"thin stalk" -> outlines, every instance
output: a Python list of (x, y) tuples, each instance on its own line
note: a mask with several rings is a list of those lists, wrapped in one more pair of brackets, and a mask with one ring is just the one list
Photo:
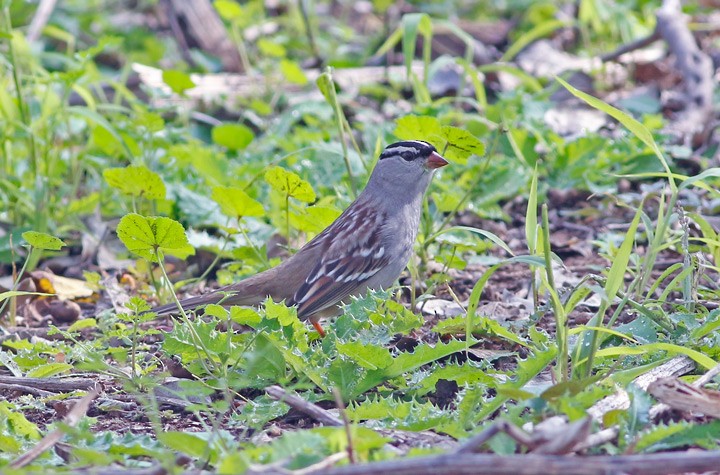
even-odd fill
[(233, 22), (231, 26), (231, 31), (233, 39), (240, 57), (243, 68), (246, 75), (250, 74), (252, 68), (249, 59), (243, 33), (237, 24)]
[(543, 252), (545, 261), (547, 285), (555, 315), (556, 325), (556, 334), (558, 349), (557, 359), (558, 363), (559, 381), (568, 381), (569, 372), (568, 370), (569, 364), (568, 339), (567, 318), (564, 307), (557, 294), (552, 267), (552, 261), (549, 234), (549, 226), (548, 209), (547, 204), (542, 204), (542, 210)]
[[(197, 354), (199, 360), (208, 374), (213, 375), (218, 369), (213, 362), (209, 351), (205, 346), (192, 324), (171, 285), (169, 277), (164, 266), (162, 256), (159, 250), (155, 249), (154, 253), (164, 278), (170, 290), (172, 299), (176, 305), (185, 324), (193, 340), (193, 346)], [(200, 348), (205, 353), (205, 359), (201, 353)], [(208, 367), (208, 362), (212, 367)]]
[(322, 63), (316, 43), (308, 12), (305, 4), (305, 0), (298, 0), (298, 4), (301, 14), (312, 55), (315, 59), (318, 64), (322, 64)]

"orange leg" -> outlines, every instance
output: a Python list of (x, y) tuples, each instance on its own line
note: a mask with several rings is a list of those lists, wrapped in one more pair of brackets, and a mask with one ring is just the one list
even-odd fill
[(321, 337), (325, 337), (326, 334), (319, 321), (312, 321), (311, 323)]

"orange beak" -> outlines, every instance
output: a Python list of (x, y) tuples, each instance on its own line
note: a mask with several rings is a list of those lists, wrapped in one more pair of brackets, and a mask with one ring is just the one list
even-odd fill
[(443, 167), (449, 164), (449, 162), (436, 152), (433, 152), (428, 158), (426, 162), (425, 167), (429, 169), (435, 169)]

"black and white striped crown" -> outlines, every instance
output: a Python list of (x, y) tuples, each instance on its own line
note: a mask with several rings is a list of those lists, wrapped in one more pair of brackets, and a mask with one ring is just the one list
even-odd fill
[(379, 161), (393, 156), (399, 156), (408, 161), (412, 161), (418, 158), (425, 158), (437, 150), (429, 143), (422, 141), (413, 141), (401, 141), (388, 145), (379, 157)]

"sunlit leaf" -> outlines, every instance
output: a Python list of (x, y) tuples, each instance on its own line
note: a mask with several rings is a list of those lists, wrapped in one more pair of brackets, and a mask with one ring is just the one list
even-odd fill
[(147, 217), (132, 213), (124, 216), (120, 221), (117, 227), (117, 235), (129, 250), (151, 261), (156, 261), (156, 249), (164, 252), (185, 257), (194, 253), (194, 249), (189, 245), (184, 229), (180, 223), (166, 217)]
[(251, 143), (254, 138), (254, 135), (251, 129), (241, 124), (223, 124), (217, 126), (212, 129), (212, 139), (214, 143), (232, 150), (243, 150)]
[(37, 249), (50, 250), (60, 250), (62, 247), (67, 245), (64, 241), (54, 236), (44, 233), (32, 231), (28, 231), (23, 233), (22, 232), (22, 237), (32, 246)]
[(302, 85), (306, 84), (308, 80), (305, 74), (300, 66), (295, 62), (287, 59), (283, 59), (280, 63), (280, 69), (283, 75), (289, 82), (293, 84)]
[(311, 203), (316, 200), (316, 196), (310, 184), (306, 181), (302, 179), (296, 174), (277, 166), (268, 169), (265, 174), (265, 179), (276, 191), (307, 203)]
[(109, 185), (123, 193), (131, 196), (142, 197), (149, 199), (161, 199), (166, 197), (166, 188), (160, 176), (156, 173), (143, 166), (129, 166), (124, 168), (110, 168), (103, 171), (103, 176)]
[(261, 203), (255, 200), (242, 190), (234, 187), (219, 186), (212, 188), (212, 199), (219, 204), (222, 212), (227, 216), (235, 218), (240, 218), (244, 216), (262, 216), (266, 213)]
[(189, 75), (181, 71), (173, 70), (163, 70), (162, 77), (163, 81), (176, 93), (181, 94), (186, 90), (194, 88), (196, 85), (192, 80)]

